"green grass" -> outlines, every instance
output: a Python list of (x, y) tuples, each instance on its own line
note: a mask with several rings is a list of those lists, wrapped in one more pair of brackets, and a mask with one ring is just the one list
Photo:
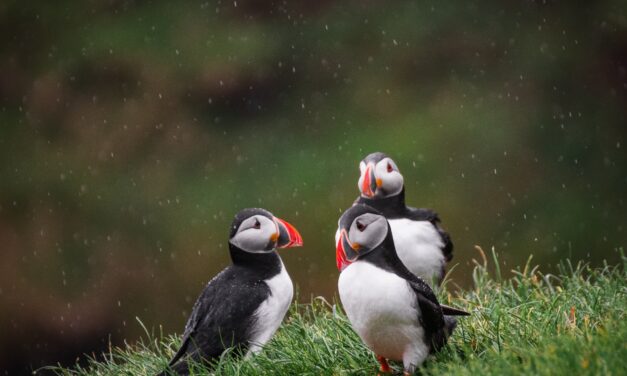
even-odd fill
[[(439, 294), (442, 301), (471, 311), (473, 316), (461, 319), (448, 347), (432, 358), (420, 369), (421, 374), (484, 375), (531, 374), (535, 375), (578, 374), (620, 375), (627, 373), (627, 325), (626, 321), (627, 299), (627, 258), (623, 256), (621, 265), (593, 269), (584, 264), (562, 263), (556, 275), (543, 274), (529, 263), (505, 277), (494, 254), (491, 269), (482, 251), (483, 261), (473, 269), (475, 289), (452, 294), (443, 289)], [(288, 317), (273, 339), (259, 355), (247, 360), (237, 360), (227, 353), (214, 368), (215, 373), (221, 375), (324, 375), (375, 374), (377, 363), (372, 353), (364, 347), (339, 308), (321, 299), (314, 299), (311, 304), (294, 304)], [(70, 369), (52, 368), (60, 375), (152, 375), (163, 369), (180, 342), (177, 336), (156, 335), (147, 331), (146, 338), (140, 342), (111, 350), (103, 361), (90, 360), (87, 366)], [(204, 375), (212, 372), (200, 366), (196, 374)], [(401, 365), (395, 364), (396, 371), (401, 371)]]

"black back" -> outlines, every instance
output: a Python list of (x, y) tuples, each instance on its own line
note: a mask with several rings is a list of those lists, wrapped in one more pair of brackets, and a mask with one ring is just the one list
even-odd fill
[[(213, 278), (205, 287), (196, 301), (186, 325), (180, 348), (169, 363), (173, 371), (180, 375), (189, 374), (187, 361), (189, 357), (195, 361), (212, 361), (219, 357), (227, 348), (236, 347), (239, 354), (244, 354), (250, 345), (249, 341), (255, 326), (255, 318), (253, 314), (262, 302), (272, 293), (264, 280), (271, 278), (281, 272), (281, 262), (278, 254), (274, 251), (267, 253), (248, 253), (229, 243), (231, 259), (233, 263)], [(253, 214), (272, 215), (263, 209), (245, 209), (236, 215), (231, 228), (230, 238), (234, 235), (241, 222)]]
[[(280, 259), (276, 252), (265, 254), (250, 254), (231, 245), (231, 255), (233, 259), (233, 264), (225, 269), (210, 281), (201, 293), (194, 306), (185, 328), (180, 348), (168, 365), (173, 366), (178, 362), (185, 359), (189, 356), (196, 361), (210, 361), (219, 357), (227, 348), (237, 347), (240, 354), (244, 354), (249, 346), (249, 342), (255, 323), (254, 312), (259, 306), (271, 293), (269, 288), (264, 281), (279, 273), (281, 268)], [(181, 374), (186, 374), (187, 365), (185, 361), (175, 368)]]

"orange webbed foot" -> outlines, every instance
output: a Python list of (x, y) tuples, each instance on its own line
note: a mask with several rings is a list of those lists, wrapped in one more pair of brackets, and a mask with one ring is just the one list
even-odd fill
[(376, 358), (380, 365), (380, 373), (387, 374), (391, 373), (391, 370), (386, 358), (381, 356), (378, 356), (377, 354)]

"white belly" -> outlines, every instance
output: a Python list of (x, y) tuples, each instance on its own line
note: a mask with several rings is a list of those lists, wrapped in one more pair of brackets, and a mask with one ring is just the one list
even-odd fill
[(396, 250), (399, 257), (403, 263), (410, 271), (424, 280), (431, 286), (434, 279), (439, 279), (441, 274), (442, 269), (445, 264), (445, 258), (442, 252), (444, 245), (440, 235), (434, 226), (429, 221), (413, 221), (406, 219), (392, 219), (388, 221), (391, 227), (393, 237)]
[(249, 350), (247, 356), (251, 354), (256, 353), (270, 340), (280, 325), (291, 303), (293, 296), (293, 284), (283, 264), (281, 262), (281, 272), (277, 275), (270, 279), (265, 281), (270, 289), (271, 294), (257, 309), (254, 314), (256, 318), (256, 327), (251, 338)]
[(394, 360), (403, 360), (409, 354), (419, 354), (418, 358), (424, 359), (428, 354), (428, 349), (424, 344), (424, 332), (419, 322), (420, 311), (417, 305), (415, 294), (404, 279), (364, 261), (358, 261), (348, 266), (340, 275), (338, 286), (341, 301), (353, 328), (368, 347), (378, 355)]

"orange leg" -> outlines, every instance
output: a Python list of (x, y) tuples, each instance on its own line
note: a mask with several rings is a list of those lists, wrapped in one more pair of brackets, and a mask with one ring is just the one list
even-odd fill
[(380, 372), (383, 373), (390, 373), (391, 371), (390, 367), (385, 357), (379, 356), (377, 355), (376, 357), (378, 362), (380, 363)]

